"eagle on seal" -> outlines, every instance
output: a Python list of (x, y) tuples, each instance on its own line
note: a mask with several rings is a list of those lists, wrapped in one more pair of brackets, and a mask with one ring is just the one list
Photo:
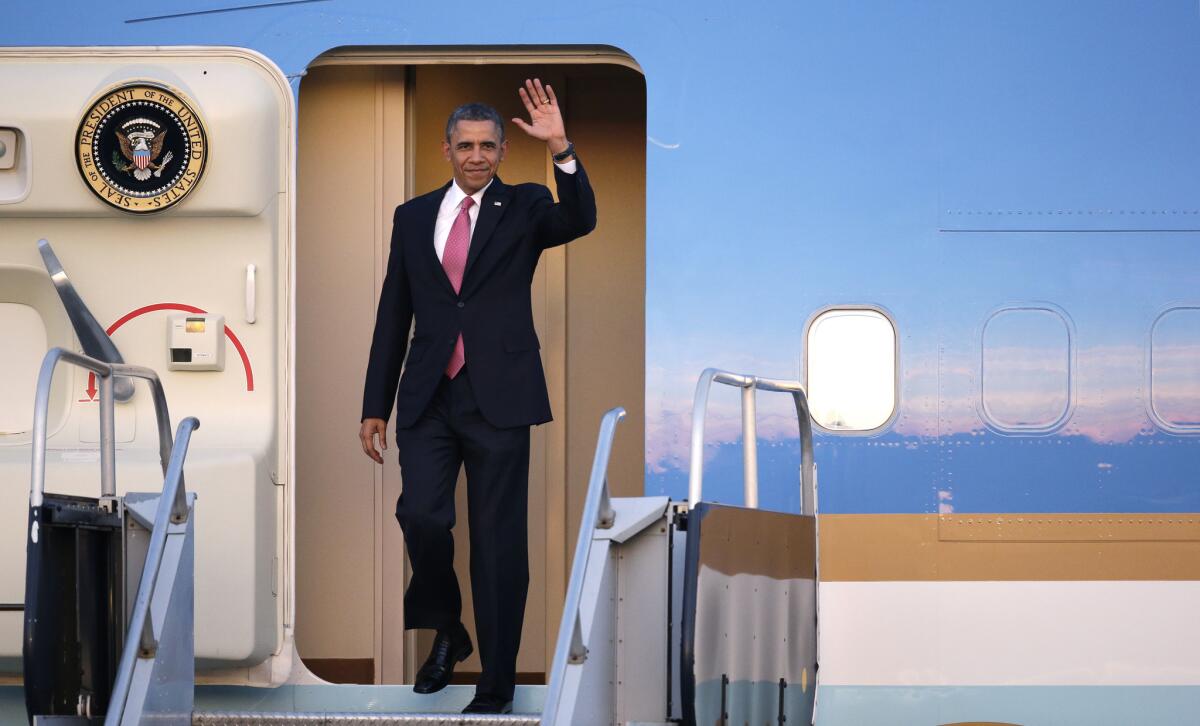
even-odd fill
[(123, 164), (115, 151), (113, 157), (114, 166), (121, 172), (131, 172), (138, 181), (148, 180), (152, 174), (157, 177), (171, 160), (174, 155), (169, 151), (159, 164), (154, 163), (161, 153), (167, 131), (163, 131), (155, 135), (148, 131), (140, 130), (125, 135), (119, 130), (114, 131), (118, 139), (121, 153), (130, 163)]

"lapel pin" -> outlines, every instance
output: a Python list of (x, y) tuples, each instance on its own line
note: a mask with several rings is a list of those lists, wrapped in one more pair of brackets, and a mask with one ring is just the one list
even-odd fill
[(493, 204), (498, 207), (501, 206), (501, 202), (499, 201), (494, 201)]

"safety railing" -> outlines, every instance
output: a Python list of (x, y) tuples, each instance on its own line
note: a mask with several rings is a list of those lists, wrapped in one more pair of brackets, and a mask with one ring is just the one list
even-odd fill
[(607, 471), (616, 427), (626, 414), (624, 408), (618, 407), (607, 411), (602, 419), (572, 566), (568, 589), (562, 614), (546, 696), (542, 720), (542, 724), (555, 724), (568, 666), (586, 662), (588, 651), (583, 636), (580, 610), (584, 581), (594, 530), (612, 528), (616, 516), (611, 505), (607, 481)]
[(179, 424), (152, 530), (143, 569), (133, 607), (128, 630), (106, 716), (105, 726), (117, 726), (122, 723), (137, 658), (153, 659), (157, 653), (158, 639), (153, 630), (153, 623), (150, 612), (166, 547), (166, 540), (172, 524), (186, 526), (186, 508), (184, 521), (176, 520), (173, 512), (176, 493), (183, 492), (183, 468), (192, 432), (200, 425), (195, 417), (187, 417)]
[[(54, 348), (47, 353), (40, 370), (35, 400), (30, 505), (39, 508), (44, 501), (45, 467), (49, 402), (54, 371), (59, 362), (65, 362), (85, 369), (95, 374), (99, 382), (101, 498), (113, 498), (116, 494), (115, 459), (115, 410), (114, 381), (116, 377), (140, 378), (146, 380), (151, 387), (155, 409), (159, 441), (159, 452), (164, 478), (167, 474), (173, 445), (165, 392), (157, 375), (152, 369), (126, 364), (110, 363), (59, 348)], [(171, 521), (178, 523), (187, 519), (186, 490), (181, 477), (171, 511)]]
[[(84, 352), (93, 358), (109, 363), (124, 364), (123, 358), (108, 334), (95, 318), (78, 293), (48, 241), (44, 238), (38, 240), (37, 245), (50, 279), (56, 290)], [(134, 394), (133, 380), (119, 375), (114, 383), (115, 399), (120, 402), (128, 401)]]
[[(106, 726), (120, 723), (137, 658), (154, 656), (158, 646), (149, 612), (171, 524), (187, 524), (188, 512), (183, 466), (192, 433), (200, 424), (194, 417), (185, 418), (179, 425), (176, 440), (172, 437), (165, 393), (157, 374), (151, 369), (132, 365), (110, 363), (55, 347), (46, 354), (40, 370), (35, 401), (30, 504), (36, 513), (44, 502), (48, 410), (54, 371), (61, 361), (93, 372), (99, 380), (101, 498), (116, 498), (115, 453), (115, 407), (114, 378), (120, 377), (145, 379), (151, 387), (158, 429), (160, 458), (164, 475), (164, 484), (125, 642), (106, 716)], [(39, 521), (35, 518), (31, 526), (37, 527)]]
[(689, 486), (689, 507), (693, 507), (702, 500), (705, 419), (709, 392), (714, 382), (741, 388), (744, 485), (745, 507), (758, 508), (757, 434), (756, 417), (756, 390), (790, 393), (793, 397), (797, 413), (801, 448), (801, 513), (807, 515), (815, 514), (816, 498), (811, 419), (805, 391), (798, 381), (768, 379), (709, 368), (702, 373), (697, 385), (693, 408)]

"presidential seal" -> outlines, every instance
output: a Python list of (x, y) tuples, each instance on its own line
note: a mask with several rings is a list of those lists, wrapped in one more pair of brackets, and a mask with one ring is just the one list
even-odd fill
[(150, 213), (162, 211), (178, 203), (195, 188), (203, 172), (208, 153), (205, 129), (194, 109), (178, 94), (163, 86), (146, 81), (127, 84), (110, 91), (92, 103), (83, 117), (76, 136), (76, 157), (79, 170), (86, 184), (101, 200), (121, 210), (133, 213)]

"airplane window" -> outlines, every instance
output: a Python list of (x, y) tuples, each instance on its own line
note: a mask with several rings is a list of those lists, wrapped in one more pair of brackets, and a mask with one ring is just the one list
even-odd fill
[(1200, 308), (1179, 307), (1166, 311), (1154, 323), (1151, 338), (1151, 409), (1160, 426), (1176, 433), (1200, 432)]
[(806, 347), (806, 388), (812, 415), (818, 425), (831, 431), (864, 432), (880, 428), (890, 420), (897, 406), (897, 334), (890, 319), (877, 310), (865, 308), (845, 308), (825, 311), (815, 318), (808, 328)]
[(1071, 334), (1066, 318), (1057, 310), (1041, 307), (1011, 307), (994, 312), (985, 323), (982, 335), (982, 414), (987, 423), (995, 430), (1012, 433), (1044, 433), (1053, 430), (1067, 419), (1071, 403)]

